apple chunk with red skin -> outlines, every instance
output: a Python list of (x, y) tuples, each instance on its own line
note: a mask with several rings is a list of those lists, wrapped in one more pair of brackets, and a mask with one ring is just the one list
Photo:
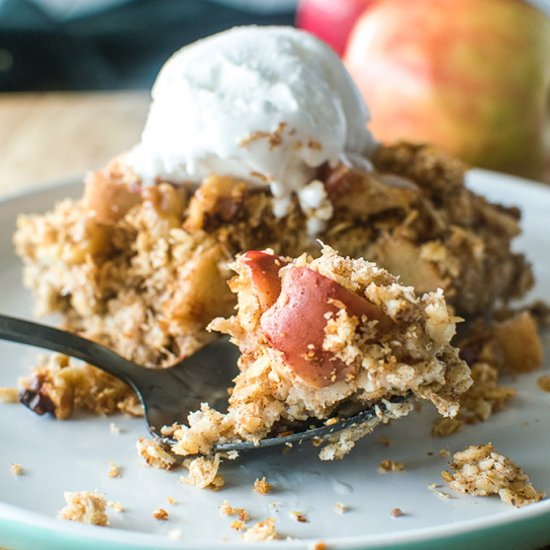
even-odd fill
[[(260, 324), (262, 332), (272, 347), (282, 352), (286, 364), (307, 385), (314, 388), (322, 388), (344, 378), (354, 367), (345, 364), (332, 353), (322, 349), (327, 321), (326, 313), (336, 314), (343, 307), (350, 316), (381, 320), (384, 316), (378, 307), (329, 278), (307, 267), (287, 268), (279, 278), (279, 269), (288, 262), (277, 256), (253, 251), (244, 255), (244, 262), (250, 268), (252, 284), (259, 297), (261, 304), (273, 304), (261, 315)], [(276, 300), (272, 301), (276, 293)]]

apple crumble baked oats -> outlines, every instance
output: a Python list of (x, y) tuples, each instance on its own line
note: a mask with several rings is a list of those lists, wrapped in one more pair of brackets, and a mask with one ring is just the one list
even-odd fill
[[(236, 254), (251, 249), (271, 248), (278, 254), (295, 257), (305, 252), (316, 255), (318, 248), (308, 229), (308, 216), (294, 196), (287, 214), (279, 218), (273, 213), (274, 199), (267, 188), (252, 187), (240, 179), (212, 174), (198, 186), (161, 181), (149, 187), (119, 157), (102, 170), (88, 176), (83, 199), (63, 201), (47, 214), (20, 216), (15, 237), (16, 248), (24, 263), (24, 283), (34, 291), (37, 314), (61, 312), (65, 326), (111, 347), (128, 358), (151, 367), (168, 365), (212, 338), (204, 329), (213, 317), (230, 315), (236, 301), (226, 284), (230, 276), (227, 264)], [(321, 167), (313, 180), (319, 192), (330, 199), (331, 217), (317, 236), (345, 256), (365, 257), (399, 276), (403, 283), (413, 285), (419, 293), (441, 289), (457, 314), (470, 316), (490, 310), (494, 305), (523, 295), (533, 282), (530, 267), (522, 255), (511, 252), (511, 240), (519, 234), (518, 211), (491, 204), (463, 186), (464, 166), (430, 147), (401, 144), (379, 147), (373, 158), (375, 171), (371, 172), (343, 165)]]
[(391, 403), (390, 398), (410, 395), (432, 401), (443, 416), (455, 416), (459, 398), (471, 385), (469, 369), (450, 342), (455, 332), (455, 319), (448, 309), (441, 290), (420, 295), (383, 269), (362, 259), (344, 258), (326, 245), (316, 260), (305, 254), (294, 260), (267, 252), (250, 251), (238, 257), (232, 268), (238, 273), (228, 284), (238, 299), (238, 311), (233, 317), (214, 319), (209, 329), (229, 334), (240, 351), (239, 374), (234, 381), (226, 415), (212, 409), (206, 404), (188, 416), (188, 426), (171, 426), (165, 431), (177, 440), (171, 451), (180, 455), (209, 454), (214, 444), (237, 440), (256, 441), (267, 436), (274, 430), (292, 430), (292, 423), (318, 419), (324, 420), (381, 402), (375, 418), (364, 424), (355, 426), (327, 438), (328, 444), (320, 453), (323, 460), (339, 459), (352, 449), (356, 440), (368, 433), (380, 422), (406, 415), (412, 408), (411, 402)]

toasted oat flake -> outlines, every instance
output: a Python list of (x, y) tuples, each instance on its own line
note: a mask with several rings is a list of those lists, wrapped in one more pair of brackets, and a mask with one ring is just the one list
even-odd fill
[(271, 483), (267, 482), (266, 477), (262, 477), (255, 480), (253, 488), (253, 490), (257, 493), (261, 495), (265, 495), (271, 492), (272, 491), (272, 487)]
[(378, 472), (383, 473), (403, 471), (405, 466), (404, 463), (399, 462), (387, 459), (382, 461), (381, 461), (378, 467)]
[(83, 491), (81, 492), (65, 492), (64, 497), (67, 504), (64, 508), (59, 511), (58, 518), (98, 526), (109, 526), (109, 519), (106, 513), (107, 502), (104, 496), (94, 492)]
[(167, 503), (171, 505), (176, 505), (177, 503), (176, 499), (174, 497), (170, 496), (168, 496), (167, 499)]
[(18, 463), (11, 463), (10, 466), (11, 473), (15, 476), (19, 476), (23, 474), (23, 470), (20, 464)]
[(18, 403), (18, 392), (17, 388), (11, 387), (0, 387), (0, 402), (5, 403)]
[(484, 445), (471, 446), (453, 455), (453, 461), (450, 465), (454, 472), (445, 471), (442, 476), (452, 489), (458, 492), (479, 496), (486, 496), (497, 494), (503, 502), (519, 507), (532, 503), (540, 501), (545, 495), (534, 488), (528, 476), (514, 463), (508, 458), (494, 451), (492, 443), (488, 443)]
[(242, 537), (243, 540), (247, 542), (255, 542), (275, 540), (280, 538), (275, 527), (275, 518), (267, 518), (257, 523), (245, 531)]
[(152, 514), (153, 518), (158, 520), (165, 521), (169, 519), (169, 513), (163, 508), (159, 508), (155, 510), (154, 510)]
[(201, 488), (207, 488), (213, 490), (219, 490), (224, 486), (225, 482), (224, 478), (217, 473), (220, 465), (220, 458), (218, 454), (213, 457), (200, 457), (193, 459), (188, 459), (184, 461), (184, 465), (189, 471), (188, 477), (180, 477), (180, 482), (189, 484)]
[(390, 513), (391, 516), (395, 518), (399, 517), (404, 515), (401, 509), (399, 508), (393, 508)]
[(537, 383), (538, 387), (542, 390), (546, 392), (550, 392), (550, 375), (543, 375), (538, 378)]

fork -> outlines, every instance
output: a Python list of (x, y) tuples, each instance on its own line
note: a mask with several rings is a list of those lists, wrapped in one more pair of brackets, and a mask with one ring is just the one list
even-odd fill
[[(237, 365), (239, 350), (225, 337), (218, 338), (170, 367), (162, 369), (149, 369), (124, 358), (107, 347), (70, 332), (37, 323), (0, 314), (0, 339), (21, 343), (61, 353), (86, 362), (115, 376), (130, 386), (136, 393), (143, 407), (145, 419), (150, 434), (165, 444), (171, 444), (175, 441), (162, 435), (161, 428), (166, 425), (184, 422), (189, 413), (199, 408), (201, 403), (206, 402), (213, 408), (221, 411), (226, 410), (228, 401), (227, 389), (238, 372)], [(315, 438), (322, 438), (342, 430), (368, 421), (387, 408), (385, 402), (381, 401), (350, 416), (332, 419), (328, 424), (316, 425), (309, 421), (292, 426), (292, 434), (286, 428), (280, 435), (274, 434), (257, 442), (235, 440), (214, 445), (213, 452), (239, 451), (292, 443)], [(18, 397), (23, 404), (38, 414), (43, 414), (48, 411), (36, 406), (36, 392), (24, 389)], [(410, 396), (392, 396), (389, 403), (401, 403)]]

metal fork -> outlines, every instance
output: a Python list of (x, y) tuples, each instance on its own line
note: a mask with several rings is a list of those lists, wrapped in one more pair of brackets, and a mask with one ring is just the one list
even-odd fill
[[(149, 369), (126, 359), (104, 346), (70, 332), (44, 325), (0, 314), (0, 339), (26, 344), (64, 354), (82, 360), (115, 376), (130, 386), (136, 393), (143, 407), (148, 430), (156, 438), (168, 444), (175, 442), (161, 434), (161, 428), (166, 425), (185, 422), (188, 414), (199, 408), (201, 403), (206, 402), (213, 408), (222, 411), (226, 410), (228, 399), (227, 389), (238, 372), (236, 364), (239, 354), (238, 348), (229, 343), (228, 338), (220, 338), (211, 342), (190, 356), (167, 368), (161, 369)], [(360, 424), (376, 416), (377, 410), (384, 413), (386, 406), (384, 402), (380, 402), (348, 417), (338, 419), (329, 425), (312, 426), (312, 421), (292, 426), (292, 433), (288, 433), (288, 426), (280, 435), (274, 434), (258, 443), (238, 440), (219, 444), (214, 447), (214, 452), (238, 451), (298, 442), (314, 438), (322, 438), (349, 427)], [(31, 405), (37, 393), (24, 389), (19, 396), (22, 403), (38, 414), (44, 414), (47, 410), (38, 410)], [(389, 401), (393, 403), (403, 402), (409, 395), (392, 397)]]

